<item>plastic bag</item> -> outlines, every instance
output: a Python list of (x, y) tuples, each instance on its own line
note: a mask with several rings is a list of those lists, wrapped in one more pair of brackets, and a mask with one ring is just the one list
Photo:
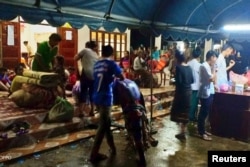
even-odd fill
[(70, 103), (65, 99), (58, 96), (56, 100), (54, 105), (49, 111), (47, 119), (47, 122), (64, 122), (71, 121), (74, 115), (74, 108), (72, 104)]
[(248, 78), (246, 76), (235, 73), (232, 71), (230, 71), (229, 75), (230, 79), (233, 83), (235, 85), (236, 84), (240, 84), (244, 85), (248, 82)]

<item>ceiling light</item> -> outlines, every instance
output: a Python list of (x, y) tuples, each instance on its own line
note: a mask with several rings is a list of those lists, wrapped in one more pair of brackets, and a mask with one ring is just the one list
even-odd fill
[(225, 25), (223, 28), (224, 30), (229, 31), (249, 31), (250, 29), (250, 24), (237, 24), (233, 25)]

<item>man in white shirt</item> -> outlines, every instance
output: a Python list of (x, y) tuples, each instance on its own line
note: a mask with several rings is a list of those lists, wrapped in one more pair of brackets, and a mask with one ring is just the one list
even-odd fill
[(225, 58), (231, 55), (233, 51), (234, 50), (232, 46), (228, 44), (225, 44), (222, 48), (222, 49), (221, 53), (216, 61), (216, 67), (217, 73), (216, 80), (215, 85), (216, 83), (216, 89), (219, 89), (221, 85), (226, 84), (228, 84), (227, 70), (228, 70), (234, 66), (235, 65), (235, 61), (233, 60), (231, 60), (228, 67), (226, 67), (226, 62)]
[(196, 48), (192, 53), (192, 58), (187, 64), (191, 67), (193, 75), (194, 81), (193, 85), (192, 83), (191, 85), (192, 91), (191, 104), (191, 108), (189, 114), (189, 121), (191, 121), (193, 123), (197, 121), (197, 114), (199, 98), (197, 96), (198, 91), (200, 83), (199, 73), (200, 67), (200, 60), (201, 50), (198, 48)]
[(200, 67), (200, 86), (198, 92), (198, 96), (200, 99), (201, 106), (200, 111), (198, 117), (198, 132), (202, 139), (209, 141), (213, 139), (212, 138), (208, 136), (212, 135), (209, 132), (205, 131), (205, 121), (210, 111), (213, 100), (214, 89), (214, 85), (213, 83), (215, 78), (215, 69), (210, 67), (213, 67), (215, 63), (217, 58), (216, 55), (217, 55), (215, 51), (211, 50), (207, 52), (206, 56), (206, 60)]

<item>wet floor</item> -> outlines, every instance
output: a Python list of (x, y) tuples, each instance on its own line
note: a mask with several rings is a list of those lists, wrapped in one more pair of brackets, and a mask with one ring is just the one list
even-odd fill
[[(153, 136), (160, 141), (159, 142), (158, 146), (149, 148), (146, 152), (147, 166), (150, 167), (207, 167), (207, 150), (250, 150), (250, 144), (243, 142), (225, 138), (214, 136), (212, 141), (205, 141), (197, 136), (195, 127), (190, 127), (187, 136), (186, 142), (181, 142), (174, 137), (178, 130), (177, 125), (169, 120), (169, 116), (157, 119), (153, 122), (154, 127), (158, 129), (158, 133)], [(93, 142), (93, 138), (81, 140), (81, 141), (73, 143), (48, 151), (19, 159), (10, 164), (2, 164), (2, 166), (19, 167), (137, 167), (136, 158), (136, 153), (131, 147), (127, 147), (126, 132), (116, 130), (114, 133), (115, 143), (117, 147), (117, 155), (101, 162), (98, 164), (92, 164), (87, 160)], [(104, 139), (100, 152), (108, 155), (108, 148)]]

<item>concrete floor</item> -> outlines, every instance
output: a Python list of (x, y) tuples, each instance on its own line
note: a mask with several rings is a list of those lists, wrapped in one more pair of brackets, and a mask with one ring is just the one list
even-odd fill
[[(185, 143), (181, 142), (174, 137), (178, 130), (177, 125), (169, 120), (169, 116), (168, 116), (154, 120), (154, 127), (158, 128), (158, 133), (154, 137), (160, 141), (157, 147), (152, 147), (146, 152), (146, 156), (148, 167), (207, 167), (207, 150), (250, 150), (250, 144), (225, 138), (214, 136), (212, 141), (205, 141), (199, 138), (196, 134), (196, 129), (190, 126), (187, 141)], [(136, 167), (136, 154), (131, 148), (125, 149), (127, 144), (124, 131), (114, 131), (115, 143), (117, 147), (117, 155), (114, 157), (103, 161), (98, 164), (92, 165), (87, 159), (93, 142), (93, 138), (83, 140), (42, 153), (19, 159), (9, 164), (2, 164), (2, 166), (19, 167)], [(108, 148), (105, 139), (100, 152), (104, 153), (108, 153)]]

